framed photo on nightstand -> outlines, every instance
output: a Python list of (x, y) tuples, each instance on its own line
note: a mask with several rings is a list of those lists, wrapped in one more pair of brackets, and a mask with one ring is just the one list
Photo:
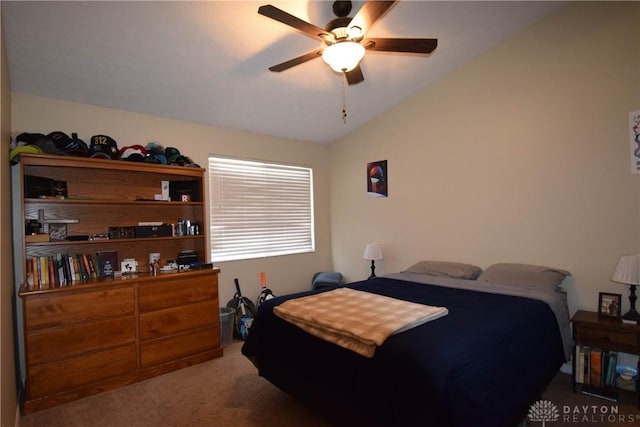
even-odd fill
[(604, 317), (617, 318), (617, 319), (621, 318), (621, 294), (617, 294), (601, 292), (599, 293), (598, 314), (599, 316)]

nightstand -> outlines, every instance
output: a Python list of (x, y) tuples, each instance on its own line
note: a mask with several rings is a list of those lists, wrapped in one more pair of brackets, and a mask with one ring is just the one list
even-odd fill
[[(600, 317), (597, 312), (580, 310), (575, 313), (572, 319), (574, 341), (576, 346), (589, 346), (593, 348), (599, 348), (603, 350), (614, 351), (640, 355), (640, 327), (636, 325), (623, 323), (621, 320), (612, 318)], [(577, 383), (576, 380), (576, 356), (574, 347), (572, 378), (573, 391), (575, 392)], [(638, 399), (638, 406), (640, 409), (640, 393)], [(617, 391), (623, 391), (625, 390), (615, 389)]]

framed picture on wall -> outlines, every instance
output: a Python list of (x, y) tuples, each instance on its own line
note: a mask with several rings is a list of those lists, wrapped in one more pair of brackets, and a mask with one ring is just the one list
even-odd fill
[(620, 318), (621, 316), (621, 294), (617, 294), (601, 292), (599, 294), (598, 312), (599, 316), (603, 317)]
[(368, 197), (388, 197), (388, 179), (387, 160), (379, 161), (367, 163), (367, 191)]
[(640, 174), (640, 109), (639, 111), (629, 112), (629, 135), (630, 139), (631, 159), (631, 174)]

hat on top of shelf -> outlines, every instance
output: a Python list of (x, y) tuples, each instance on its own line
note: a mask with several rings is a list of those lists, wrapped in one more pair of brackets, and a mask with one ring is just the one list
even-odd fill
[(14, 148), (10, 152), (10, 160), (11, 164), (16, 164), (17, 162), (16, 156), (21, 153), (34, 154), (41, 154), (43, 153), (42, 149), (38, 146), (34, 144), (23, 144), (25, 145), (20, 145)]
[(116, 141), (112, 138), (108, 136), (104, 135), (95, 135), (91, 137), (89, 151), (89, 156), (93, 158), (114, 159), (116, 158), (118, 153), (118, 149)]
[(194, 163), (192, 159), (187, 156), (181, 155), (180, 155), (173, 159), (173, 160), (170, 164), (174, 165), (190, 167), (196, 167), (196, 168), (200, 167), (198, 164)]
[(145, 147), (147, 154), (145, 158), (145, 162), (152, 163), (163, 164), (167, 164), (167, 159), (165, 155), (165, 151), (163, 146), (157, 142), (149, 142)]
[(18, 134), (15, 138), (15, 140), (18, 145), (22, 145), (31, 144), (36, 145), (39, 140), (46, 138), (46, 135), (39, 133), (32, 133), (25, 132)]
[[(43, 153), (50, 154), (67, 154), (63, 151), (64, 141), (61, 136), (54, 140), (51, 136), (53, 133), (46, 135), (38, 133), (23, 133), (18, 135), (16, 139), (18, 141), (23, 141), (29, 144), (37, 145), (41, 149)], [(70, 138), (61, 132), (56, 132), (56, 134), (62, 134), (68, 139)]]
[(173, 147), (166, 147), (164, 151), (165, 156), (167, 160), (167, 163), (170, 164), (174, 163), (175, 159), (181, 155), (179, 150), (177, 148)]
[[(85, 142), (78, 138), (77, 133), (72, 133), (70, 137), (62, 131), (56, 131), (47, 135), (44, 140), (46, 144), (53, 144), (58, 154), (63, 154), (75, 156), (86, 157), (88, 154), (88, 148)], [(38, 144), (39, 145), (43, 142), (42, 138)], [(46, 153), (47, 151), (45, 148), (41, 146)]]
[(132, 146), (123, 147), (118, 153), (117, 158), (121, 160), (141, 162), (145, 161), (146, 154), (147, 154), (146, 150), (143, 146), (139, 145), (130, 145)]
[[(16, 138), (16, 142), (18, 146), (30, 145), (39, 147), (39, 153), (54, 154), (81, 156), (87, 156), (88, 149), (86, 144), (78, 138), (75, 132), (70, 138), (66, 133), (59, 131), (55, 131), (46, 135), (39, 133), (21, 133)], [(34, 148), (26, 149), (27, 152), (38, 153)]]

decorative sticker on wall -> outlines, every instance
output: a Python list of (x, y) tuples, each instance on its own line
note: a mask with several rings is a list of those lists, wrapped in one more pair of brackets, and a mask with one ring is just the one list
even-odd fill
[(387, 161), (386, 160), (373, 162), (367, 164), (367, 189), (368, 197), (373, 197), (377, 198), (382, 197), (388, 197), (388, 178)]
[(629, 129), (631, 152), (631, 174), (640, 174), (640, 109), (639, 111), (631, 112), (629, 115)]

